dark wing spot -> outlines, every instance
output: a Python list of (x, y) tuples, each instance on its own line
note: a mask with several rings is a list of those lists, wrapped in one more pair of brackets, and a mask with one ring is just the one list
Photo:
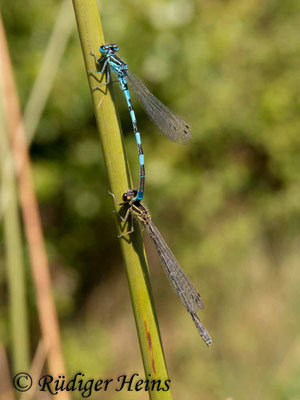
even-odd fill
[(189, 129), (189, 127), (187, 124), (184, 126), (187, 126), (185, 127)]
[(184, 132), (185, 134), (189, 134), (188, 133), (185, 129)]

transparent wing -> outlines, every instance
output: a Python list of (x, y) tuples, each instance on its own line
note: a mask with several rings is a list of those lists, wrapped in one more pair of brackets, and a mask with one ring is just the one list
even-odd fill
[(192, 134), (188, 125), (183, 120), (178, 117), (153, 95), (139, 79), (128, 71), (128, 81), (131, 87), (132, 87), (138, 98), (140, 103), (151, 121), (156, 125), (160, 132), (172, 141), (184, 144), (188, 143), (192, 137)]
[(153, 242), (160, 257), (166, 275), (171, 285), (181, 300), (183, 304), (192, 317), (193, 321), (205, 343), (209, 345), (213, 342), (207, 330), (201, 322), (197, 314), (197, 308), (203, 309), (203, 305), (201, 297), (199, 293), (181, 267), (170, 249), (164, 240), (160, 233), (151, 220), (143, 223), (149, 235)]

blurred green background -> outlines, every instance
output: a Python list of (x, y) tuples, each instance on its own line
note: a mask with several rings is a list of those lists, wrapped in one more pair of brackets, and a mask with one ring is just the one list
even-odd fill
[[(206, 307), (199, 315), (213, 337), (214, 345), (209, 349), (203, 344), (190, 318), (169, 286), (151, 243), (145, 238), (157, 311), (174, 399), (300, 399), (300, 301), (299, 238), (300, 216), (299, 156), (300, 100), (300, 4), (295, 0), (282, 2), (249, 0), (157, 1), (111, 0), (101, 3), (100, 8), (106, 41), (120, 44), (120, 56), (128, 63), (130, 70), (146, 82), (150, 90), (191, 125), (193, 141), (187, 147), (174, 144), (158, 134), (139, 106), (134, 103), (143, 143), (147, 176), (145, 203), (150, 209), (153, 219), (183, 267), (201, 292)], [(51, 268), (67, 366), (70, 375), (80, 370), (90, 377), (116, 377), (123, 373), (143, 373), (141, 359), (125, 274), (122, 262), (106, 177), (79, 40), (74, 23), (74, 29), (61, 63), (31, 149), (35, 179)], [(3, 2), (1, 7), (20, 97), (24, 107), (40, 66), (60, 5), (59, 1), (44, 2), (31, 0), (24, 2)], [(138, 164), (136, 146), (126, 105), (119, 88), (114, 86), (134, 182), (138, 183)], [(31, 342), (34, 350), (39, 338), (34, 291), (28, 266)], [(4, 273), (2, 267), (0, 305), (2, 341), (9, 344), (9, 332)], [(147, 399), (146, 393), (108, 391), (92, 398)], [(4, 249), (1, 239), (1, 262), (3, 266)]]

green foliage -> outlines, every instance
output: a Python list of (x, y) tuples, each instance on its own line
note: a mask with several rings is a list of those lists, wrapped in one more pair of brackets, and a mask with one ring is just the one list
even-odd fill
[[(194, 399), (240, 398), (245, 399), (296, 399), (299, 392), (299, 285), (300, 281), (299, 262), (300, 189), (299, 182), (300, 74), (299, 6), (296, 0), (283, 2), (227, 1), (156, 1), (149, 3), (114, 0), (100, 3), (106, 39), (120, 44), (120, 56), (128, 62), (130, 70), (146, 82), (153, 92), (192, 126), (193, 140), (187, 147), (174, 144), (159, 135), (139, 107), (135, 105), (144, 148), (147, 179), (145, 202), (150, 208), (154, 220), (183, 266), (200, 290), (206, 307), (201, 315), (214, 340), (214, 345), (209, 351), (204, 347), (184, 309), (167, 285), (152, 246), (148, 246), (158, 316), (175, 397)], [(133, 319), (123, 317), (131, 313), (129, 305), (120, 307), (127, 295), (120, 282), (125, 284), (105, 173), (77, 34), (73, 34), (32, 147), (36, 181), (46, 237), (52, 256), (53, 273), (63, 289), (58, 292), (57, 303), (68, 304), (61, 307), (63, 331), (74, 328), (74, 338), (65, 340), (68, 356), (72, 343), (75, 353), (81, 323), (89, 333), (101, 318), (101, 312), (82, 317), (90, 309), (97, 309), (101, 293), (110, 296), (107, 285), (118, 288), (105, 306), (105, 313), (111, 317), (103, 337), (117, 335), (122, 345), (127, 347), (118, 326), (122, 320), (122, 330), (133, 332), (126, 338), (129, 344), (137, 340), (132, 329)], [(47, 14), (43, 2), (32, 1), (24, 3), (7, 3), (3, 13), (21, 98), (25, 104), (50, 34), (58, 2), (47, 3)], [(125, 102), (119, 92), (117, 100), (125, 136), (126, 148), (136, 184), (138, 177), (136, 147)], [(111, 341), (110, 348), (115, 366), (108, 363), (103, 375), (117, 375), (120, 359), (123, 369), (136, 367), (130, 362), (125, 365), (121, 345), (116, 355)], [(93, 358), (97, 340), (85, 343), (86, 352)], [(77, 369), (86, 364), (85, 354), (78, 353)], [(102, 369), (108, 358), (98, 353)], [(98, 375), (97, 368), (89, 374)]]

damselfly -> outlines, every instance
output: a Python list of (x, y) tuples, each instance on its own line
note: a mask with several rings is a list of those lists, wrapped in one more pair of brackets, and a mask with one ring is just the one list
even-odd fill
[[(203, 310), (203, 303), (200, 295), (189, 278), (183, 270), (157, 228), (153, 223), (149, 212), (140, 202), (135, 200), (137, 192), (136, 190), (128, 189), (122, 196), (124, 203), (120, 203), (120, 205), (128, 205), (129, 207), (124, 218), (118, 213), (119, 217), (125, 222), (131, 217), (135, 217), (146, 230), (153, 242), (162, 264), (165, 273), (170, 283), (173, 288), (193, 320), (195, 325), (204, 341), (208, 346), (212, 344), (212, 340), (207, 330), (200, 320), (197, 314), (198, 308)], [(119, 237), (132, 233), (134, 229), (132, 223), (130, 231), (121, 234)]]
[(106, 73), (106, 82), (100, 85), (95, 86), (94, 90), (111, 82), (111, 70), (116, 74), (125, 97), (129, 111), (137, 144), (138, 150), (140, 170), (139, 185), (134, 201), (142, 201), (145, 188), (145, 177), (144, 156), (141, 141), (140, 134), (138, 130), (136, 118), (127, 84), (127, 79), (136, 94), (141, 104), (149, 118), (166, 137), (173, 141), (185, 144), (190, 140), (192, 136), (188, 125), (181, 119), (172, 112), (151, 93), (140, 80), (130, 73), (126, 63), (116, 55), (119, 48), (117, 44), (109, 44), (100, 46), (101, 57), (98, 59), (95, 53), (90, 54), (94, 56), (96, 64), (102, 67), (100, 71), (87, 71), (91, 73)]

